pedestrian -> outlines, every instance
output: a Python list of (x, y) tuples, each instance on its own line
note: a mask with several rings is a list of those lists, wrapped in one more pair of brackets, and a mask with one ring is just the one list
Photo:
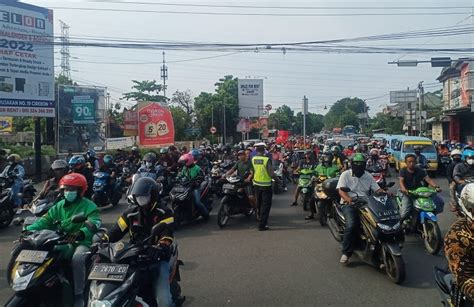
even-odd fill
[(273, 191), (272, 186), (272, 178), (275, 180), (279, 180), (274, 173), (270, 158), (265, 155), (265, 142), (255, 144), (256, 150), (256, 154), (252, 159), (251, 177), (253, 182), (257, 205), (257, 213), (259, 217), (259, 225), (258, 227), (259, 231), (264, 231), (269, 230), (268, 221), (270, 211), (272, 204), (272, 195)]

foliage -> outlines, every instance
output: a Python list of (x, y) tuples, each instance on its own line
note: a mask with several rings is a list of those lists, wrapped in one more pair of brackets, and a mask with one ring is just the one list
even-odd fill
[(186, 113), (189, 116), (193, 115), (194, 111), (194, 101), (190, 90), (183, 91), (179, 91), (177, 90), (173, 95), (171, 99), (171, 103), (176, 105), (182, 108)]
[(391, 134), (403, 134), (403, 118), (397, 118), (393, 117), (389, 114), (378, 113), (375, 117), (370, 120), (369, 125), (369, 131), (379, 129), (384, 129), (384, 133)]
[(275, 127), (275, 129), (284, 130), (293, 130), (294, 126), (296, 125), (295, 123), (294, 112), (289, 106), (285, 105), (278, 107), (275, 111), (275, 113), (270, 114), (269, 117), (269, 126), (271, 127)]
[[(306, 134), (308, 135), (319, 132), (323, 129), (324, 125), (324, 117), (323, 115), (309, 112), (306, 116)], [(303, 130), (303, 116), (302, 112), (299, 112), (296, 116), (295, 120), (296, 124), (294, 128), (294, 132), (300, 134), (302, 134)]]
[(181, 141), (186, 139), (186, 130), (190, 128), (192, 124), (191, 117), (181, 106), (170, 106), (170, 110), (173, 118), (174, 127), (175, 131), (175, 137), (176, 141)]
[(343, 98), (332, 105), (329, 111), (326, 115), (324, 119), (325, 127), (327, 129), (331, 129), (335, 127), (339, 127), (341, 128), (347, 125), (353, 125), (357, 127), (359, 126), (359, 120), (357, 116), (358, 113), (364, 113), (365, 103), (362, 99), (356, 98)]
[[(34, 157), (35, 153), (34, 147), (30, 146), (16, 145), (10, 144), (4, 143), (6, 144), (0, 144), (0, 148), (9, 150), (11, 154), (18, 154), (23, 158), (30, 157)], [(56, 155), (56, 151), (54, 147), (49, 145), (42, 145), (41, 148), (41, 155), (54, 156)]]
[[(284, 105), (276, 109), (275, 113), (270, 114), (269, 119), (269, 127), (281, 130), (289, 130), (296, 134), (302, 134), (303, 130), (303, 115), (301, 111), (295, 116), (293, 111), (288, 105)], [(324, 125), (323, 120), (324, 116), (320, 114), (312, 113), (308, 112), (306, 116), (306, 134), (308, 135), (314, 133), (320, 132)]]
[(132, 92), (124, 93), (122, 99), (128, 100), (141, 101), (166, 102), (167, 98), (159, 94), (163, 89), (162, 85), (158, 84), (156, 80), (149, 81), (149, 80), (142, 81), (132, 80), (133, 83), (132, 88)]

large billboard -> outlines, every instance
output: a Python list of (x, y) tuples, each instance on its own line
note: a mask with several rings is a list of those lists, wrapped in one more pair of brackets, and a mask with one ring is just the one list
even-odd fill
[(239, 111), (239, 118), (247, 118), (258, 117), (262, 115), (264, 109), (263, 104), (263, 79), (238, 79), (238, 89)]
[(70, 150), (77, 153), (81, 153), (90, 148), (98, 152), (106, 150), (106, 138), (105, 133), (106, 129), (105, 114), (105, 88), (75, 86), (59, 85), (58, 90), (58, 153), (66, 153)]
[(53, 12), (45, 8), (35, 6), (10, 0), (3, 0), (0, 5), (0, 116), (28, 116), (55, 117), (54, 76)]
[(175, 135), (173, 119), (169, 108), (157, 102), (139, 102), (138, 107), (138, 116), (139, 144), (143, 147), (161, 147), (159, 146), (174, 144), (174, 139)]

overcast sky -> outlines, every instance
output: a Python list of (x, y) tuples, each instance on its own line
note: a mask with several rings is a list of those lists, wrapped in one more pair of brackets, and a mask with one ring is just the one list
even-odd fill
[[(441, 87), (435, 83), (441, 68), (432, 68), (427, 64), (404, 68), (386, 64), (399, 58), (425, 60), (433, 56), (446, 56), (457, 57), (470, 55), (432, 53), (414, 54), (337, 54), (282, 52), (275, 53), (247, 52), (210, 59), (172, 63), (176, 61), (228, 54), (228, 52), (180, 51), (166, 51), (169, 72), (168, 95), (177, 90), (191, 90), (196, 97), (201, 91), (213, 91), (215, 82), (222, 76), (230, 74), (240, 78), (251, 77), (264, 77), (265, 102), (272, 104), (274, 108), (286, 104), (298, 111), (301, 107), (301, 99), (305, 94), (309, 99), (310, 111), (324, 114), (331, 104), (343, 97), (378, 98), (367, 101), (372, 113), (380, 111), (389, 102), (388, 95), (390, 90), (413, 88), (422, 80), (427, 84), (425, 91), (435, 90)], [(236, 16), (175, 14), (99, 11), (85, 11), (54, 8), (55, 34), (60, 35), (59, 19), (70, 25), (70, 37), (83, 36), (203, 42), (258, 43), (294, 42), (356, 37), (452, 26), (456, 24), (472, 25), (472, 8), (435, 10), (429, 12), (459, 12), (463, 14), (425, 16), (421, 15), (389, 16)], [(392, 1), (243, 1), (151, 0), (129, 1), (138, 2), (235, 5), (270, 6), (319, 6), (344, 7), (340, 9), (318, 10), (194, 7), (109, 3), (105, 0), (101, 2), (30, 0), (22, 2), (48, 7), (75, 7), (133, 9), (154, 11), (288, 13), (313, 13), (317, 14), (402, 12), (419, 13), (425, 10), (354, 10), (346, 7), (403, 6), (446, 6), (467, 7), (472, 6), (472, 1)], [(122, 93), (130, 89), (132, 79), (141, 80), (160, 79), (160, 64), (133, 65), (127, 64), (103, 64), (103, 62), (120, 63), (162, 61), (161, 51), (112, 49), (84, 47), (70, 48), (72, 77), (82, 84), (106, 85), (114, 99), (120, 98)], [(473, 35), (378, 42), (349, 43), (356, 46), (440, 47), (464, 48), (473, 46)], [(61, 64), (58, 49), (55, 55), (55, 66)]]

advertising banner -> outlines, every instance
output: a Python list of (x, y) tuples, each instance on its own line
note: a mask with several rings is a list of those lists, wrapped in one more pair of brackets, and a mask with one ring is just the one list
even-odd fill
[(238, 79), (238, 90), (239, 112), (239, 117), (244, 118), (257, 117), (261, 116), (264, 109), (263, 104), (263, 79)]
[(456, 77), (454, 78), (449, 79), (449, 87), (450, 91), (449, 96), (450, 105), (450, 109), (453, 109), (461, 107), (461, 85), (460, 78)]
[(119, 138), (107, 138), (106, 142), (107, 146), (107, 150), (122, 149), (129, 147), (132, 147), (134, 144), (134, 138), (132, 137), (121, 137)]
[(158, 146), (173, 144), (175, 135), (173, 120), (172, 115), (169, 109), (161, 104), (156, 102), (140, 102), (138, 105), (138, 116), (139, 142), (141, 146), (146, 147), (160, 147)]
[(123, 115), (124, 121), (123, 119), (124, 132), (124, 136), (137, 136), (138, 134), (138, 112), (135, 110), (124, 110)]
[(69, 149), (77, 153), (82, 153), (91, 148), (98, 152), (105, 151), (106, 147), (105, 132), (106, 128), (105, 115), (105, 88), (75, 86), (59, 85), (58, 92), (58, 153), (67, 153)]
[(53, 29), (53, 12), (45, 8), (35, 6), (10, 0), (0, 2), (0, 116), (26, 116), (55, 117), (54, 64)]
[(0, 133), (9, 133), (13, 132), (13, 117), (0, 117)]
[(469, 108), (472, 101), (472, 96), (471, 92), (474, 88), (474, 80), (473, 82), (474, 76), (474, 71), (470, 69), (472, 69), (471, 65), (467, 63), (465, 63), (461, 69), (461, 107)]

